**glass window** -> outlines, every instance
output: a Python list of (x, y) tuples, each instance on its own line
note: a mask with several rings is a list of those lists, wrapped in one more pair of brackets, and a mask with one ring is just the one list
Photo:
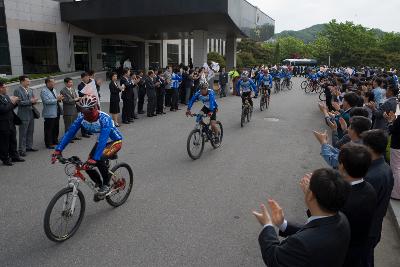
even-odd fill
[(48, 32), (44, 32), (25, 30), (20, 30), (21, 47), (23, 63), (24, 73), (28, 74), (33, 73), (46, 73), (59, 72), (57, 49), (57, 42), (55, 33)]
[(160, 57), (161, 59), (160, 52), (160, 44), (158, 43), (149, 43), (149, 67), (152, 69), (156, 69), (160, 68)]
[(118, 40), (108, 39), (102, 39), (103, 65), (104, 70), (111, 70), (115, 69), (119, 61), (119, 65), (123, 65), (124, 61), (129, 58), (133, 69), (136, 70), (142, 65), (140, 61), (141, 59), (141, 47), (144, 47), (142, 43), (131, 41)]
[(168, 65), (175, 65), (175, 66), (179, 65), (179, 45), (173, 44), (167, 44), (167, 49)]

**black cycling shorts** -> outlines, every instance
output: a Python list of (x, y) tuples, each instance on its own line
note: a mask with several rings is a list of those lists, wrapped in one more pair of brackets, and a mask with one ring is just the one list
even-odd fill
[[(202, 106), (204, 107), (200, 110), (205, 114), (209, 114), (207, 113), (211, 112), (209, 108), (205, 106)], [(216, 121), (216, 116), (217, 110), (215, 109), (210, 118), (210, 120)]]

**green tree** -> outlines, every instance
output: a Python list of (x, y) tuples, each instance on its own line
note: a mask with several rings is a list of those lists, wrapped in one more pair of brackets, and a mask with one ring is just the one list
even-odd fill
[(256, 61), (252, 53), (250, 52), (246, 52), (242, 51), (237, 54), (237, 66), (240, 68), (248, 67), (252, 67), (256, 65)]
[(221, 68), (226, 67), (226, 62), (224, 57), (220, 54), (216, 52), (209, 52), (207, 56), (207, 62), (210, 66), (212, 60), (213, 61), (219, 63), (219, 64)]

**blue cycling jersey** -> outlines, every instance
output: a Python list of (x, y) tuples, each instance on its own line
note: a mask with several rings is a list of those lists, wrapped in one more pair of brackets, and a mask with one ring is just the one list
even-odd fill
[(264, 75), (260, 76), (259, 83), (259, 85), (262, 85), (272, 87), (273, 81), (272, 75), (269, 74), (267, 75), (262, 74)]
[(101, 157), (109, 139), (112, 141), (118, 141), (123, 139), (121, 132), (116, 128), (112, 119), (109, 115), (103, 112), (100, 112), (98, 120), (94, 122), (90, 122), (86, 121), (81, 113), (66, 133), (57, 147), (56, 150), (62, 152), (65, 148), (75, 136), (79, 129), (82, 127), (89, 133), (98, 134), (98, 144), (95, 152), (93, 156), (93, 160), (100, 160)]
[(179, 87), (182, 81), (182, 76), (178, 74), (174, 73), (173, 73), (171, 77), (172, 83), (171, 88), (175, 89), (179, 89)]
[(215, 95), (213, 90), (209, 89), (208, 90), (208, 94), (205, 96), (204, 97), (201, 93), (201, 91), (197, 91), (193, 96), (189, 102), (188, 107), (189, 111), (191, 109), (194, 103), (200, 100), (211, 112), (214, 112), (218, 105), (215, 99)]
[(245, 81), (242, 79), (240, 79), (237, 84), (236, 88), (237, 90), (237, 92), (240, 96), (240, 93), (241, 89), (243, 93), (253, 91), (256, 93), (257, 93), (257, 88), (254, 82), (250, 79), (249, 79), (246, 81)]

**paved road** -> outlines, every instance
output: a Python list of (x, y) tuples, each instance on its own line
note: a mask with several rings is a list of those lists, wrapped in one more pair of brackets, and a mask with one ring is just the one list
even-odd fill
[[(103, 202), (96, 204), (87, 189), (83, 188), (87, 201), (86, 215), (80, 228), (73, 238), (62, 244), (55, 244), (47, 240), (43, 232), (43, 217), (47, 204), (55, 193), (65, 185), (62, 166), (49, 165), (49, 151), (42, 151), (27, 156), (28, 163), (12, 168), (0, 167), (1, 184), (0, 204), (0, 266), (232, 266), (263, 266), (257, 240), (260, 227), (251, 213), (266, 197), (273, 197), (282, 205), (289, 220), (301, 222), (306, 220), (302, 194), (298, 184), (299, 178), (305, 173), (325, 165), (319, 155), (319, 146), (310, 132), (314, 129), (324, 129), (321, 118), (316, 106), (316, 96), (306, 95), (299, 89), (273, 96), (271, 109), (262, 113), (256, 110), (252, 122), (241, 129), (239, 124), (240, 110), (240, 99), (235, 97), (226, 98), (220, 101), (221, 111), (218, 118), (224, 123), (225, 136), (222, 148), (213, 151), (208, 144), (201, 159), (193, 161), (188, 158), (186, 151), (186, 137), (194, 125), (194, 119), (186, 119), (183, 113), (169, 113), (166, 117), (142, 118), (131, 126), (122, 128), (125, 138), (124, 145), (120, 158), (132, 165), (136, 174), (134, 191), (126, 204), (116, 210)], [(383, 239), (377, 251), (377, 266), (400, 266), (399, 254), (400, 242), (389, 217), (384, 221)], [(64, 154), (84, 157), (95, 140), (84, 140), (70, 146)], [(40, 136), (42, 125), (37, 124)], [(266, 118), (279, 118), (275, 122)], [(41, 142), (41, 137), (37, 136), (36, 141)]]

